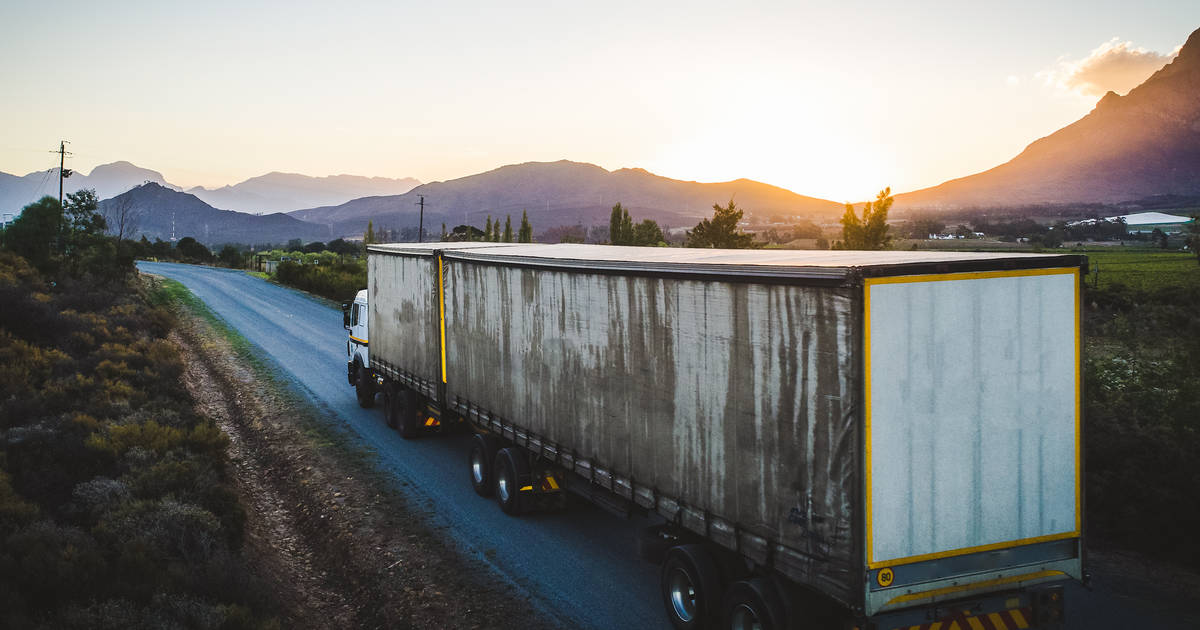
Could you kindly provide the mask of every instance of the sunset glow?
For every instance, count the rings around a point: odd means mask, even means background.
[[[705,182],[749,178],[836,201],[866,199],[885,185],[904,192],[990,168],[1011,158],[1030,142],[1086,114],[1107,87],[1107,62],[1139,55],[1147,74],[1171,55],[1200,21],[1200,3],[1160,0],[1151,8],[1119,3],[1019,3],[986,10],[929,2],[907,5],[852,3],[836,10],[797,3],[758,3],[733,7],[716,3],[611,3],[583,6],[549,3],[281,4],[247,8],[236,2],[181,6],[148,3],[5,4],[0,10],[0,112],[7,124],[0,145],[0,171],[21,175],[52,166],[49,151],[61,139],[71,140],[77,170],[120,159],[160,171],[177,185],[221,186],[270,171],[450,179],[518,162],[569,159],[610,168],[639,167],[664,176]],[[1129,64],[1112,78],[1128,85]]]

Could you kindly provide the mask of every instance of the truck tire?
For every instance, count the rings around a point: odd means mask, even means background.
[[[661,592],[668,617],[673,626],[679,630],[698,630],[710,627],[717,619],[720,611],[721,583],[720,575],[711,556],[702,545],[690,544],[672,547],[667,551],[660,575]]]
[[[370,370],[360,364],[357,369],[356,390],[356,397],[361,408],[368,409],[374,407],[375,392],[374,385],[371,381]]]
[[[385,424],[390,428],[396,429],[398,420],[400,416],[400,391],[397,385],[389,383],[384,390],[384,412]]]
[[[414,391],[405,387],[401,387],[397,395],[397,417],[396,422],[400,435],[405,439],[413,439],[419,436],[421,432],[420,416],[421,396]]]
[[[781,630],[787,627],[785,607],[780,597],[770,581],[762,577],[757,577],[745,580],[740,580],[732,584],[725,595],[722,605],[722,617],[721,630],[740,630],[753,628],[760,630]]]
[[[504,444],[500,439],[490,434],[474,434],[468,460],[471,482],[474,490],[479,496],[488,497],[493,495],[495,488],[495,477],[493,468],[497,453]]]
[[[524,512],[524,501],[520,489],[529,483],[530,473],[528,461],[525,455],[519,448],[513,447],[502,448],[497,452],[493,469],[495,478],[495,488],[496,500],[503,512],[511,516],[517,516]]]

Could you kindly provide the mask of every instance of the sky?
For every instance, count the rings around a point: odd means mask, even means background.
[[[123,159],[161,172],[173,185],[216,187],[272,171],[416,178],[424,182],[451,179],[514,163],[568,159],[612,168],[637,167],[680,180],[723,181],[746,177],[837,202],[867,199],[886,185],[901,193],[991,168],[1017,155],[1028,143],[1084,116],[1107,89],[1124,93],[1166,62],[1200,23],[1200,3],[1193,0],[1015,2],[700,2],[361,2],[33,2],[6,0],[0,14],[0,171],[21,175],[56,165],[58,140],[70,140],[68,166],[86,172],[96,165]]]

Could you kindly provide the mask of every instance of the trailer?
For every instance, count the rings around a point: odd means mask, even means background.
[[[662,521],[642,535],[640,551],[661,565],[660,593],[667,615],[676,628],[1054,628],[1063,620],[1063,582],[1084,579],[1081,433],[1080,256],[1001,253],[709,250],[573,245],[431,244],[370,245],[367,288],[348,308],[348,376],[366,407],[382,392],[387,421],[407,437],[465,427],[475,433],[467,471],[476,491],[512,514],[561,506],[564,491],[576,492],[619,514],[646,513]]]

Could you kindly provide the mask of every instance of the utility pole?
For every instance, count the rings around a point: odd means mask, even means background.
[[[71,151],[67,151],[67,145],[71,144],[70,140],[59,140],[59,151],[49,151],[53,154],[59,154],[59,208],[62,208],[62,181],[71,177],[71,169],[66,168],[67,156],[72,155]]]
[[[59,195],[58,197],[61,208],[63,200],[63,180],[71,175],[71,172],[65,169],[65,155],[70,155],[71,153],[65,151],[65,144],[69,143],[69,141],[60,141],[60,149],[57,151],[51,151],[59,153],[60,157],[59,190]]]
[[[425,203],[424,196],[419,194],[419,202],[414,205],[419,205],[420,207],[418,238],[418,243],[423,242],[423,214]]]

